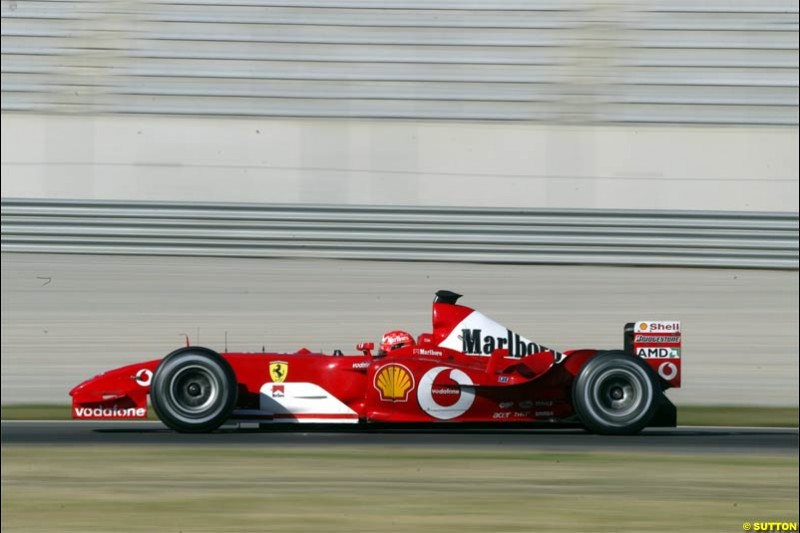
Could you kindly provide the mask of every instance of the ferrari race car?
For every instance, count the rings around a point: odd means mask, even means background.
[[[456,303],[461,294],[438,290],[433,303],[432,331],[394,344],[394,349],[373,354],[374,343],[359,343],[356,355],[314,353],[304,348],[294,353],[218,353],[210,349],[187,345],[160,359],[134,364],[103,373],[78,385],[70,393],[73,399],[72,414],[75,419],[134,419],[147,417],[148,398],[159,419],[167,426],[181,432],[210,432],[229,422],[353,424],[504,424],[508,425],[579,424],[592,431],[605,434],[634,434],[649,426],[675,427],[676,407],[664,396],[665,389],[681,386],[681,341],[680,322],[641,320],[624,326],[624,349],[610,350],[586,349],[558,352],[523,337],[473,309]]]

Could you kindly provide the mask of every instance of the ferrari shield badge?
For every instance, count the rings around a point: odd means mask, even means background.
[[[273,382],[278,383],[284,382],[288,373],[288,363],[283,361],[275,361],[270,363],[269,368],[269,373],[271,378]]]

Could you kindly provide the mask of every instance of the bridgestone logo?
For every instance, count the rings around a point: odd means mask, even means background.
[[[636,335],[634,341],[636,343],[645,343],[668,344],[674,344],[680,342],[680,336],[660,336],[640,335]]]
[[[551,350],[544,347],[533,342],[525,342],[519,335],[508,330],[505,338],[500,338],[492,336],[482,336],[481,329],[462,329],[462,352],[466,354],[485,355],[490,355],[497,349],[508,349],[510,357],[522,358],[532,354]]]
[[[146,416],[146,408],[140,407],[120,408],[114,407],[98,407],[94,408],[86,407],[75,407],[74,412],[75,416],[79,418],[142,418]]]

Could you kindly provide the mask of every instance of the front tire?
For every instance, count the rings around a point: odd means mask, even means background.
[[[150,392],[152,405],[157,415],[166,426],[181,432],[209,432],[215,430],[229,417],[235,406],[237,398],[237,384],[235,375],[228,362],[214,351],[199,347],[187,347],[172,352],[161,361],[154,374]]]
[[[590,430],[596,433],[614,435],[629,435],[638,433],[650,422],[656,411],[661,393],[651,369],[638,358],[618,351],[600,353],[586,363],[580,371],[573,385],[573,405],[582,423]]]

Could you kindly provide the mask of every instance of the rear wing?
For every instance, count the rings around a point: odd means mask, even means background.
[[[681,325],[679,321],[654,321],[642,320],[626,324],[624,330],[624,350],[634,356],[640,357],[649,364],[668,387],[681,387]]]

